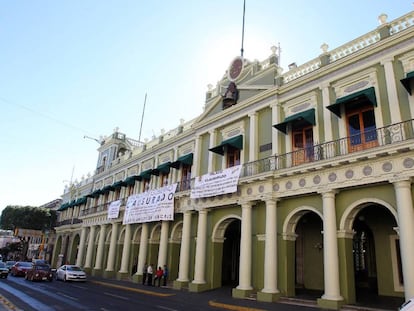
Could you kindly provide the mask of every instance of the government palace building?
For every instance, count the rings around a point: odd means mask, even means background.
[[[389,22],[385,14],[380,15],[372,31],[338,47],[321,46],[321,54],[303,64],[292,64],[284,71],[279,64],[280,49],[272,47],[267,58],[261,61],[235,57],[217,84],[208,88],[202,113],[191,121],[182,121],[178,127],[142,143],[117,130],[99,140],[97,167],[93,174],[65,188],[60,207],[52,265],[57,266],[66,262],[82,266],[90,275],[141,283],[145,264],[169,267],[169,287],[196,293],[228,286],[234,298],[252,298],[271,303],[309,293],[316,294],[314,301],[321,309],[339,309],[344,305],[358,304],[365,298],[392,297],[404,301],[414,296],[414,220],[413,197],[414,157],[414,11]]]

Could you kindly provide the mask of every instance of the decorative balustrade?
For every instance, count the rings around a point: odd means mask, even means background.
[[[253,176],[259,174],[271,171],[289,168],[301,165],[307,163],[331,159],[349,154],[383,146],[402,142],[407,140],[414,139],[414,119],[403,122],[364,132],[359,135],[355,135],[324,143],[314,145],[285,154],[277,155],[256,161],[244,164],[241,173],[241,177]]]
[[[414,25],[414,11],[412,11],[410,12],[398,19],[393,21],[389,24],[390,28],[390,31],[391,35],[395,34],[404,30]]]
[[[395,144],[414,139],[414,119],[371,130],[364,132],[359,135],[355,135],[324,143],[314,145],[288,153],[272,156],[259,160],[243,164],[240,177],[247,177],[269,172],[286,169],[299,166],[308,163],[328,160],[364,151],[375,148],[380,148],[388,145]],[[106,203],[90,207],[80,211],[79,217],[107,211],[111,201]],[[190,190],[194,185],[195,178],[178,182],[176,193]],[[72,218],[57,223],[58,226],[80,223],[83,220],[76,218]],[[122,199],[122,205],[126,204],[127,196]]]

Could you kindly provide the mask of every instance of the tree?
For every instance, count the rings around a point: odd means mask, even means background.
[[[0,228],[6,230],[14,230],[17,228],[40,230],[44,231],[46,230],[50,230],[56,225],[57,215],[56,211],[43,208],[34,207],[28,206],[7,206],[3,211],[1,215],[0,222]]]

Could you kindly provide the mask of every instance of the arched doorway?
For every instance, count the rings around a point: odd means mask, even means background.
[[[80,241],[80,237],[79,234],[76,234],[73,239],[72,244],[70,248],[70,258],[68,258],[68,260],[71,264],[75,264],[78,254],[79,249],[78,251]]]
[[[303,213],[298,221],[295,232],[296,233],[295,252],[295,292],[296,296],[309,296],[309,298],[313,298],[320,297],[323,292],[324,286],[324,274],[323,241],[323,237],[322,233],[323,229],[323,224],[320,216],[313,212],[310,211]]]
[[[379,300],[379,296],[386,296],[385,291],[390,279],[395,279],[402,284],[401,262],[399,254],[399,238],[391,239],[392,236],[398,237],[394,229],[397,225],[396,221],[394,217],[387,208],[379,204],[367,204],[360,208],[353,221],[352,228],[355,233],[353,237],[353,259],[354,269],[355,295],[357,303],[367,303]],[[395,258],[394,264],[386,258]]]
[[[224,233],[223,251],[222,260],[222,278],[221,280],[222,286],[230,286],[234,287],[238,285],[239,281],[239,269],[240,247],[241,221],[237,219],[233,219],[227,226]]]

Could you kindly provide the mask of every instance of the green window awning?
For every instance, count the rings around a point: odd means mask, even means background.
[[[240,150],[243,149],[243,135],[237,135],[239,136],[232,137],[226,140],[222,141],[223,142],[219,145],[210,149],[208,150],[221,155],[224,155],[225,149],[225,147],[230,146]]]
[[[146,180],[150,180],[153,169],[150,169],[146,170],[140,173],[139,176],[141,179],[142,181],[142,179]]]
[[[377,106],[374,86],[366,89],[353,93],[349,95],[338,98],[335,103],[326,107],[328,109],[339,117],[341,117],[341,113],[340,110],[341,104],[350,105],[355,104],[361,101],[369,101],[373,106]]]
[[[112,187],[115,189],[118,189],[122,187],[123,186],[125,186],[125,182],[123,181],[118,181],[113,184],[112,183]]]
[[[104,186],[106,187],[102,188],[101,192],[104,194],[110,192],[110,191],[114,191],[116,189],[111,185],[107,185],[109,186]]]
[[[138,175],[128,176],[123,182],[123,185],[121,186],[132,186],[134,185],[136,180],[141,180],[141,177]]]
[[[184,155],[180,157],[175,161],[171,163],[170,162],[170,167],[172,167],[176,169],[180,169],[179,168],[181,164],[190,165],[190,167],[193,163],[193,153],[189,153],[189,154]]]
[[[400,81],[403,85],[406,90],[407,90],[410,95],[412,95],[412,86],[414,86],[414,71],[410,71],[412,72],[407,73],[406,78],[400,80]]]
[[[152,170],[151,173],[153,175],[154,175],[158,176],[160,173],[167,174],[170,172],[170,166],[171,162],[169,161],[159,165],[157,168]]]
[[[314,110],[313,108],[308,110],[292,115],[285,118],[284,121],[278,124],[273,125],[276,129],[284,133],[285,135],[287,132],[287,125],[291,123],[294,123],[301,122],[306,125],[316,125],[315,116],[315,108]]]
[[[82,198],[78,198],[74,204],[74,206],[76,206],[84,204],[87,202],[87,198],[85,197],[80,197]]]
[[[99,189],[98,189],[94,191],[86,196],[86,197],[95,198],[99,196],[101,193],[102,195],[102,191]]]
[[[67,209],[69,205],[69,202],[65,202],[67,203],[63,203],[57,210],[58,211],[63,211]]]

